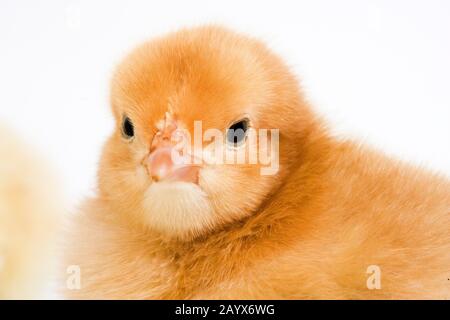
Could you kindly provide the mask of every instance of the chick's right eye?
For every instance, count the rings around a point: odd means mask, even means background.
[[[123,121],[122,127],[122,131],[123,135],[125,138],[130,139],[134,137],[134,128],[133,124],[129,118],[127,117],[125,117]]]

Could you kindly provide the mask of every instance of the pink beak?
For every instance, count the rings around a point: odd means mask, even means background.
[[[198,180],[199,167],[191,165],[175,165],[172,157],[173,147],[169,147],[160,147],[151,152],[147,160],[147,165],[148,171],[150,175],[154,181],[174,181],[189,182],[197,184]]]
[[[172,118],[170,115],[166,114],[164,129],[157,132],[152,141],[150,152],[145,162],[147,170],[153,181],[173,181],[188,182],[198,184],[199,166],[189,164],[175,163],[173,156],[177,151],[175,149],[175,143],[171,139],[173,133],[177,128],[176,122]]]

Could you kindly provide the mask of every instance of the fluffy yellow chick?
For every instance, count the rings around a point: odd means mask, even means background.
[[[51,278],[55,272],[54,265],[56,251],[54,245],[58,218],[61,213],[61,198],[57,186],[57,181],[43,160],[32,151],[9,130],[0,125],[0,190],[0,299],[39,299],[49,296],[51,285]]]
[[[66,289],[65,294],[70,298],[199,299],[231,298],[236,299],[309,299],[450,298],[450,182],[441,176],[420,170],[349,141],[337,140],[329,134],[303,97],[295,78],[283,62],[260,42],[219,27],[203,27],[183,30],[144,44],[131,53],[118,68],[112,83],[111,105],[117,126],[104,148],[99,170],[98,196],[85,202],[73,223],[64,266],[77,266],[80,285]],[[220,161],[222,156],[237,157],[243,149],[246,157],[251,158],[251,150],[258,150],[255,161]]]

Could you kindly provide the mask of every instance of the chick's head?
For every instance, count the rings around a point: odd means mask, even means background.
[[[112,81],[111,104],[116,123],[115,130],[104,148],[99,175],[100,193],[120,215],[128,215],[140,225],[170,237],[186,240],[205,235],[254,214],[278,189],[294,165],[301,151],[300,143],[310,127],[312,118],[301,96],[295,79],[284,64],[260,42],[219,27],[202,27],[182,30],[144,44],[130,53],[119,66]]]

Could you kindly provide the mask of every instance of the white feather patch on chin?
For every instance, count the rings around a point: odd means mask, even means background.
[[[212,208],[205,192],[198,186],[192,183],[180,182],[159,182],[157,183],[152,183],[145,193],[143,203],[145,215],[144,220],[147,225],[162,233],[179,238],[190,238],[200,234],[212,227],[214,223],[214,217]]]

